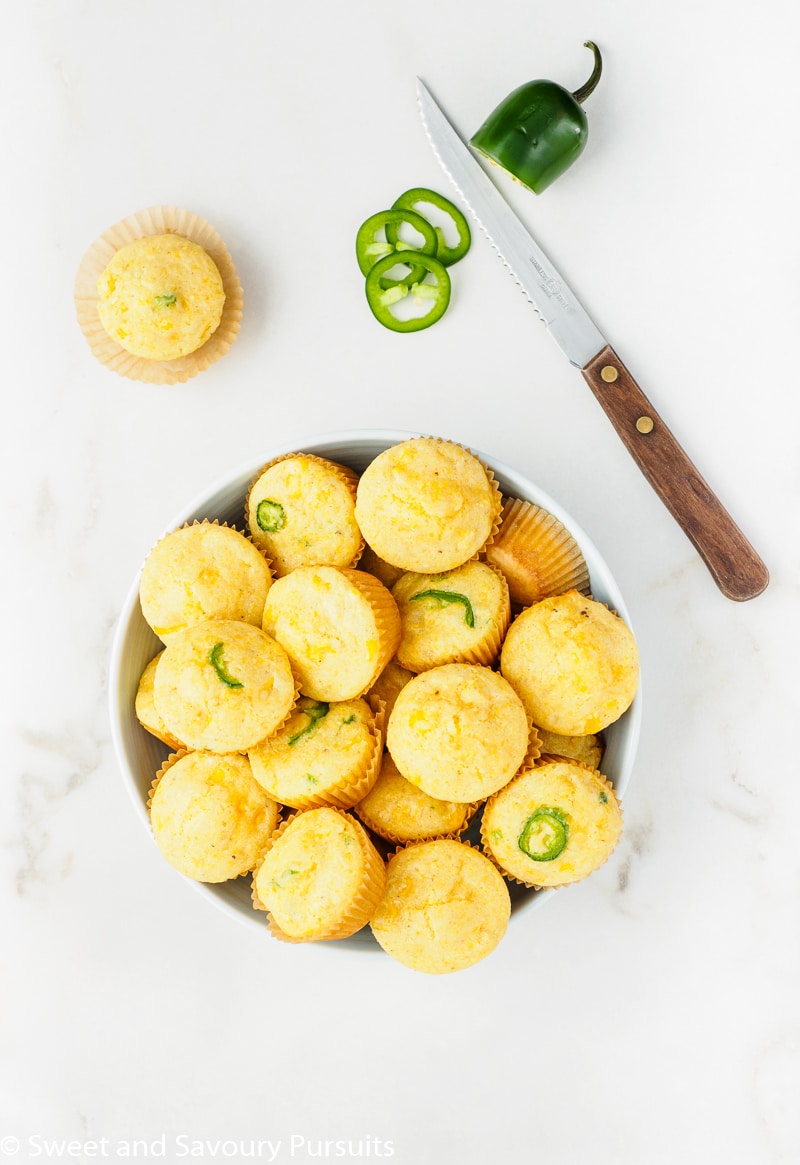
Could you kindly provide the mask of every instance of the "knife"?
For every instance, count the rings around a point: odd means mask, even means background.
[[[749,600],[762,592],[770,581],[767,568],[669,430],[607,340],[580,303],[570,287],[527,230],[442,111],[420,78],[416,81],[422,121],[435,154],[468,209],[543,320],[549,332],[571,363],[577,366],[638,466],[697,550],[723,594],[735,601]]]

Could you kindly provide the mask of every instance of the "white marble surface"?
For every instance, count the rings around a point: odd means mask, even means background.
[[[629,1],[445,0],[427,6],[230,0],[32,2],[7,9],[0,56],[5,218],[3,296],[3,780],[0,786],[1,1029],[0,1155],[16,1160],[144,1157],[243,1160],[250,1151],[282,1162],[334,1158],[339,1146],[405,1163],[516,1161],[634,1165],[673,1162],[793,1162],[800,1159],[798,769],[794,744],[798,631],[798,411],[794,349],[800,300],[796,160],[798,8],[781,0],[746,6],[703,0],[654,7]],[[161,861],[127,800],[110,742],[105,683],[112,627],[130,581],[156,534],[205,484],[275,444],[355,425],[421,429],[480,447],[525,472],[566,507],[598,545],[625,593],[643,653],[644,727],[620,849],[602,870],[514,927],[494,955],[470,971],[438,979],[414,974],[382,957],[283,946],[215,912]],[[741,606],[723,599],[687,541],[636,470],[576,371],[566,364],[482,238],[455,273],[453,305],[439,326],[413,337],[390,335],[370,318],[352,252],[356,226],[411,184],[449,191],[417,122],[413,78],[422,74],[462,129],[470,132],[508,89],[537,75],[577,87],[588,70],[587,36],[603,47],[607,74],[589,104],[590,144],[575,168],[542,197],[509,194],[772,569],[766,594]],[[83,249],[112,221],[159,201],[186,206],[212,220],[228,243],[246,288],[241,339],[220,364],[183,388],[152,388],[119,379],[95,363],[75,323],[70,290]]]

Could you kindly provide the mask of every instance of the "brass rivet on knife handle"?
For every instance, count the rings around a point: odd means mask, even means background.
[[[763,562],[683,450],[611,347],[607,346],[582,369],[582,373],[627,448],[652,486],[696,548],[723,594],[736,601],[748,600],[760,594],[768,584],[769,574]],[[647,441],[642,441],[640,423],[650,422]]]
[[[639,432],[646,435],[652,432],[654,428],[654,423],[652,417],[645,415],[641,415],[636,422],[636,427]]]

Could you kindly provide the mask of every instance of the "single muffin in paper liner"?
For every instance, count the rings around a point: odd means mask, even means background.
[[[588,569],[578,544],[563,524],[553,515],[531,502],[509,498],[504,503],[499,530],[485,553],[486,560],[502,571],[507,580],[511,598],[517,604],[527,606],[549,596],[572,590],[588,592],[589,584]]]
[[[349,937],[368,923],[382,897],[385,885],[385,865],[359,822],[342,810],[325,806],[296,813],[283,822],[273,835],[266,853],[253,878],[253,905],[268,912],[270,933],[281,940],[296,943]]]
[[[359,479],[356,503],[356,518],[368,545],[383,561],[416,573],[439,573],[453,569],[472,559],[490,543],[497,531],[503,499],[492,472],[475,454],[456,443],[433,437],[418,437],[391,446],[373,460]]]
[[[396,656],[398,664],[414,673],[453,662],[464,662],[488,665],[498,657],[510,619],[510,604],[508,586],[501,572],[486,562],[473,560],[444,574],[427,575],[410,572],[403,575],[391,589],[400,613],[402,633]]]
[[[387,745],[400,774],[436,799],[463,802],[480,801],[503,786],[516,774],[534,744],[530,722],[519,696],[501,675],[479,664],[449,664],[420,673],[400,692],[387,726]]]
[[[490,954],[505,934],[510,916],[511,903],[507,885],[497,869],[477,848],[453,839],[437,839],[405,846],[391,857],[386,868],[386,890],[370,922],[374,936],[386,953],[411,969],[433,974],[447,973],[467,968]]]
[[[468,827],[478,807],[477,803],[459,803],[441,800],[431,797],[401,775],[387,751],[383,756],[377,780],[361,801],[354,806],[355,813],[372,832],[387,840],[399,845],[442,837],[458,838]]]
[[[384,561],[365,543],[364,549],[358,563],[358,568],[371,574],[377,578],[390,590],[394,584],[403,574],[404,570]]]
[[[358,475],[350,468],[312,454],[294,453],[279,457],[264,465],[251,484],[245,504],[245,519],[253,541],[271,558],[276,576],[283,576],[299,566],[320,565],[355,567],[364,548],[364,541],[355,519],[355,503]]]
[[[163,654],[163,650],[148,663],[140,679],[135,699],[135,713],[140,724],[150,733],[174,750],[182,749],[184,744],[168,731],[161,718],[155,708],[154,695],[155,671]]]
[[[623,620],[602,603],[573,590],[561,595],[548,597],[521,612],[513,621],[506,635],[501,654],[501,672],[521,698],[534,724],[562,736],[583,736],[597,733],[619,718],[632,703],[638,686],[639,656],[634,636]]]
[[[238,877],[253,870],[265,852],[279,820],[279,806],[254,779],[248,759],[240,754],[224,755],[182,750],[170,756],[158,772],[151,786],[148,807],[153,837],[161,853],[179,872],[197,881],[217,883]]]
[[[167,644],[173,636],[189,627],[213,618],[241,621],[260,627],[265,603],[272,581],[270,566],[262,551],[245,535],[225,523],[195,520],[165,535],[152,549],[144,562],[140,584],[140,604],[144,619],[159,638]]]
[[[254,776],[270,795],[283,804],[300,810],[327,805],[348,809],[363,798],[377,779],[383,747],[384,704],[373,697],[334,703],[321,702],[302,697],[281,729],[249,753]]]
[[[540,754],[559,756],[575,760],[587,765],[592,769],[599,770],[604,750],[604,745],[601,737],[595,733],[583,736],[565,736],[549,732],[537,726],[536,731],[540,741]]]
[[[247,752],[282,727],[295,703],[298,691],[289,660],[283,648],[260,629],[244,622],[210,620],[188,628],[172,637],[156,670],[154,689],[155,708],[168,730],[189,747],[217,753]]]
[[[485,852],[507,876],[525,885],[540,888],[571,884],[589,875],[606,861],[616,846],[622,830],[622,812],[613,786],[601,773],[579,762],[561,757],[544,756],[531,767],[523,770],[506,786],[487,800],[481,822],[481,837]]]
[[[227,352],[237,336],[242,314],[243,295],[241,285],[230,255],[217,231],[202,218],[186,210],[170,206],[154,206],[130,215],[106,230],[89,248],[82,260],[77,273],[74,294],[78,322],[93,353],[100,362],[124,377],[148,383],[161,384],[182,383],[207,368]],[[218,273],[224,297],[218,324],[205,341],[193,351],[173,359],[153,359],[128,351],[106,329],[100,317],[101,292],[99,286],[116,255],[140,241],[165,237],[176,236],[202,249]],[[180,288],[171,289],[153,298],[152,311],[169,319],[169,312],[179,306]]]
[[[286,650],[303,694],[319,701],[334,702],[356,698],[368,691],[395,653],[400,636],[400,620],[396,605],[389,591],[374,577],[358,570],[325,566],[299,567],[273,583],[264,610],[262,625],[265,632],[276,639]]]

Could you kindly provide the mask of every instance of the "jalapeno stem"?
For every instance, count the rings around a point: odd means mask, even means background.
[[[596,87],[600,79],[602,72],[602,60],[600,52],[595,43],[591,41],[585,41],[584,46],[590,49],[594,55],[594,65],[592,73],[586,83],[576,91],[572,93],[573,98],[581,105],[592,93]]]

